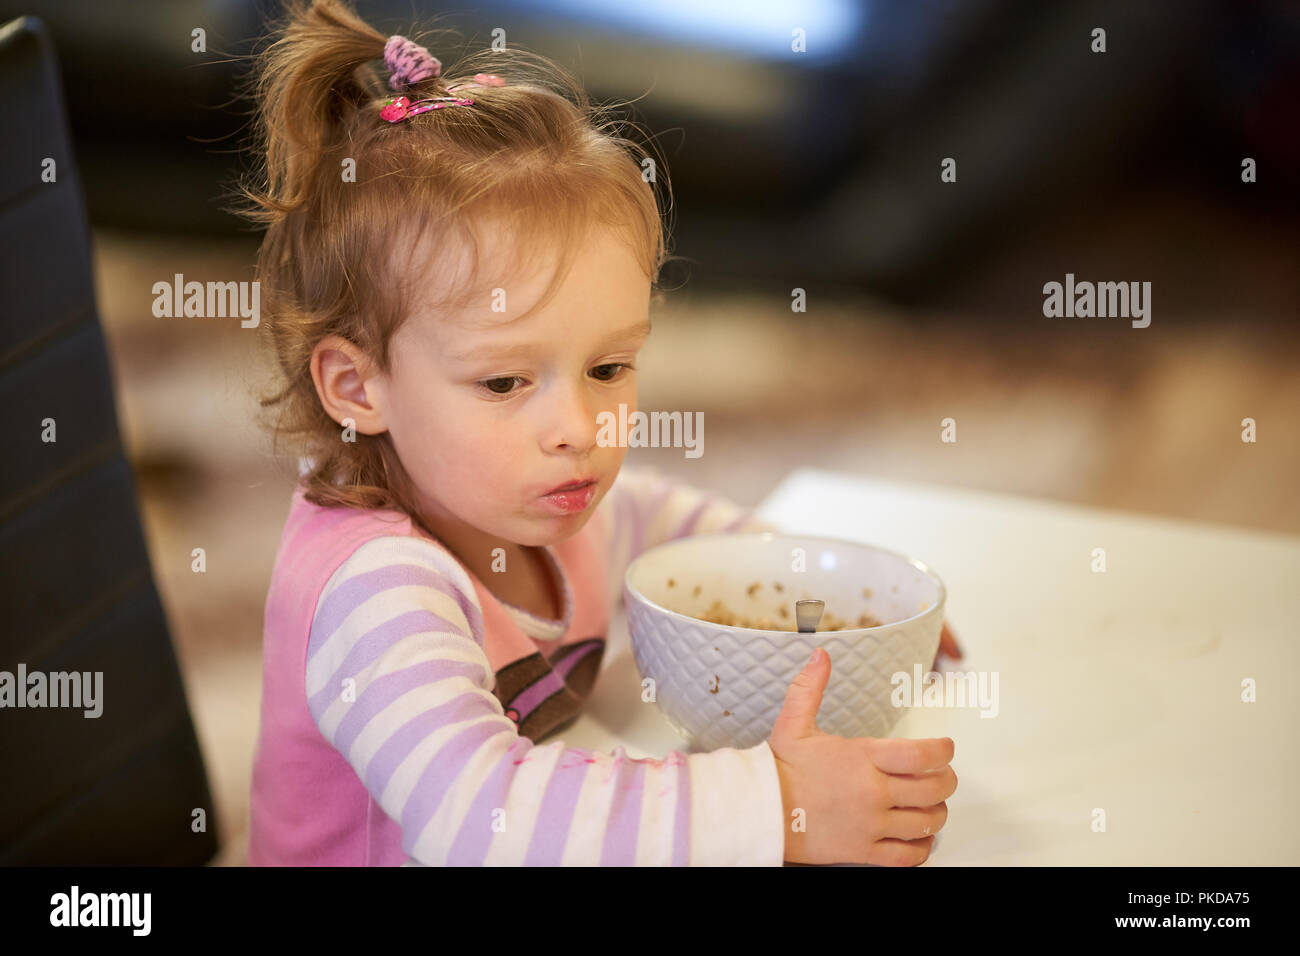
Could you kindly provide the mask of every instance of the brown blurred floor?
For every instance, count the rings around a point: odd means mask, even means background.
[[[813,465],[878,477],[939,483],[1300,534],[1297,478],[1300,474],[1300,346],[1292,328],[1157,311],[1150,329],[1131,330],[1120,320],[1051,320],[1031,311],[971,325],[955,315],[905,315],[869,301],[830,303],[811,289],[808,314],[791,314],[787,299],[671,296],[639,364],[641,408],[705,412],[704,456],[688,461],[679,449],[633,451],[630,457],[754,505],[794,466]],[[292,463],[274,463],[266,439],[254,428],[251,390],[260,375],[254,334],[231,319],[154,319],[151,285],[181,271],[187,280],[249,279],[254,246],[247,242],[157,242],[100,232],[96,237],[97,289],[116,373],[124,439],[137,469],[149,548],[186,678],[214,790],[227,863],[243,863],[252,749],[259,715],[261,611],[290,491]],[[1258,422],[1258,443],[1242,444],[1240,421],[1249,416]],[[957,420],[957,444],[939,441],[940,419]],[[194,547],[207,549],[207,574],[189,570]],[[1053,269],[1037,269],[1031,281],[1061,278]]]

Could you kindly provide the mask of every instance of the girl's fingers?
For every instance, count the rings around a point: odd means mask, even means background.
[[[932,836],[946,823],[948,812],[946,802],[941,802],[935,806],[919,808],[895,808],[886,812],[883,836],[908,841],[921,839]]]
[[[857,738],[859,747],[875,767],[884,774],[915,775],[939,768],[945,768],[952,761],[955,751],[955,744],[951,737],[920,739],[896,738]]]
[[[870,864],[884,866],[915,866],[926,861],[932,848],[934,837],[930,836],[918,840],[906,841],[889,838],[883,838],[872,844],[866,862]]]
[[[898,808],[930,808],[944,801],[955,792],[957,785],[957,777],[950,765],[939,770],[922,774],[891,774],[887,777],[886,792],[891,807]]]
[[[945,621],[941,631],[939,651],[944,654],[955,660],[960,660],[963,654],[957,644],[955,637]]]

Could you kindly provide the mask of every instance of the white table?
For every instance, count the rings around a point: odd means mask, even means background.
[[[959,784],[927,865],[1300,865],[1300,746],[1300,696],[1291,682],[1300,671],[1300,538],[943,487],[867,480],[824,471],[801,470],[791,474],[758,511],[784,529],[860,540],[905,552],[930,564],[948,586],[948,617],[965,655],[961,662],[941,662],[940,670],[997,671],[1000,713],[982,719],[977,708],[914,708],[897,724],[895,737],[953,737]],[[654,707],[640,702],[638,677],[621,609],[612,622],[602,673],[584,714],[562,737],[567,745],[610,751],[621,743],[630,757],[659,757],[686,746]],[[1093,548],[1105,548],[1105,573],[1093,572]],[[1255,680],[1256,703],[1241,701],[1246,677]],[[1105,832],[1093,832],[1094,808],[1105,811]]]

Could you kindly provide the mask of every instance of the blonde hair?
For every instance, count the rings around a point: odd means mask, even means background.
[[[279,415],[269,426],[274,445],[291,435],[313,465],[300,479],[307,499],[321,505],[402,510],[415,516],[411,487],[388,433],[341,441],[339,426],[322,408],[309,368],[314,347],[327,336],[338,335],[361,349],[382,372],[390,370],[389,343],[408,315],[415,238],[433,251],[435,267],[465,250],[471,250],[470,278],[456,287],[433,285],[437,310],[460,308],[476,293],[479,269],[477,225],[493,217],[507,222],[511,249],[500,251],[500,261],[515,263],[558,251],[559,268],[538,306],[553,296],[589,226],[602,221],[626,236],[656,290],[667,252],[667,231],[655,186],[661,182],[671,208],[671,191],[658,158],[648,179],[642,175],[647,150],[624,134],[641,130],[606,106],[593,106],[578,82],[551,60],[519,49],[478,52],[403,92],[412,99],[441,95],[480,72],[499,74],[506,85],[457,91],[476,103],[426,112],[396,124],[380,119],[379,110],[392,93],[371,62],[382,59],[387,37],[363,21],[343,0],[290,0],[272,42],[261,51],[247,88],[258,108],[253,147],[261,169],[237,185],[236,213],[267,227],[257,263],[264,320],[259,324],[276,358],[277,388],[259,402]],[[436,55],[442,47],[430,39],[452,32],[427,28],[409,35]],[[348,160],[354,162],[355,182],[344,178]]]

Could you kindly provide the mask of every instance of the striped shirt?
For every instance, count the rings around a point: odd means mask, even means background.
[[[768,745],[632,760],[620,745],[611,755],[567,746],[556,736],[576,719],[600,669],[611,605],[620,599],[625,568],[643,550],[673,538],[716,531],[771,529],[720,495],[701,491],[649,469],[625,467],[582,531],[544,552],[564,608],[562,618],[550,621],[499,600],[446,549],[399,514],[319,508],[296,493],[268,594],[262,720],[254,771],[249,863],[354,865],[781,865],[784,846],[784,815],[773,755]]]

